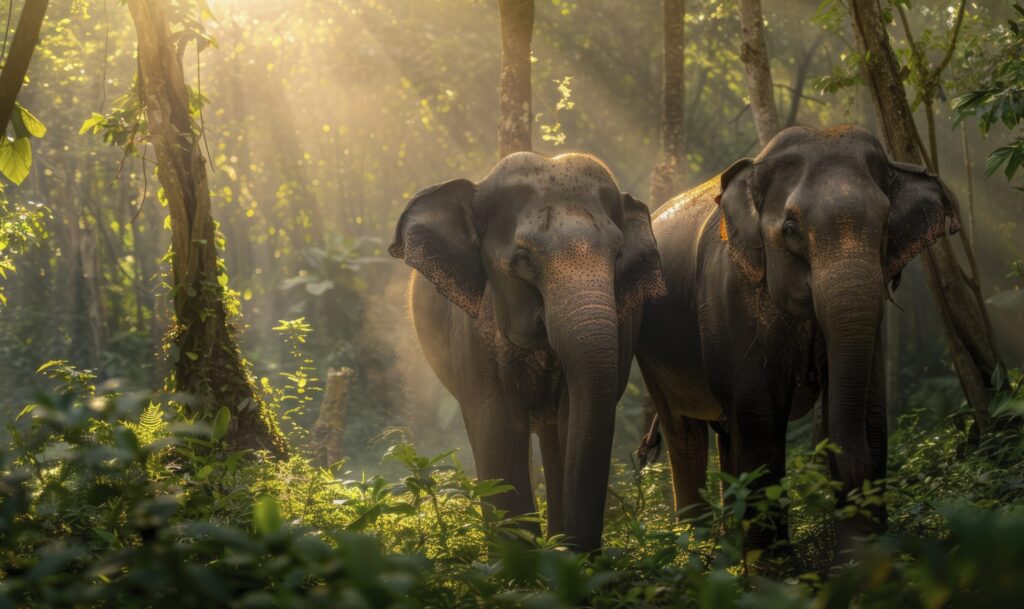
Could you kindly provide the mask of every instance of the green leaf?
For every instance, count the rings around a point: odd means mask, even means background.
[[[1012,176],[1011,168],[1012,164],[1011,159],[1018,150],[1012,143],[1011,145],[1000,147],[993,151],[988,157],[986,165],[986,176],[990,176],[995,173],[1004,162],[1008,164],[1006,169],[1008,178]],[[1014,165],[1013,169],[1017,168]]]
[[[32,164],[32,156],[29,138],[25,137],[12,140],[8,137],[3,137],[0,141],[0,172],[16,185],[20,185],[28,175]]]
[[[221,407],[216,415],[213,426],[212,435],[213,440],[217,441],[222,439],[226,436],[231,418],[230,410],[226,407]]]
[[[41,365],[36,371],[37,374],[42,372],[53,366],[64,364],[66,363],[66,360],[50,360]]]
[[[268,495],[259,498],[254,507],[254,522],[257,529],[261,534],[266,535],[273,533],[280,529],[283,525],[283,519],[278,502],[274,497]]]
[[[84,134],[90,130],[97,133],[105,119],[104,115],[93,112],[91,117],[84,121],[79,131],[79,135]]]
[[[359,516],[347,525],[345,529],[352,531],[359,531],[364,529],[378,519],[382,512],[382,503],[378,502],[367,509]]]
[[[20,128],[23,133],[18,133],[18,137],[31,137],[40,138],[44,136],[47,131],[45,125],[22,105],[16,103],[16,107],[17,111],[12,118],[15,124],[16,134]]]
[[[16,417],[15,420],[16,421],[20,420],[22,416],[29,413],[35,409],[36,404],[30,403],[23,408]]]

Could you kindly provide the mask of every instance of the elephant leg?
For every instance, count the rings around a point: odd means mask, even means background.
[[[540,429],[538,434],[540,442],[547,503],[548,536],[565,533],[564,520],[563,465],[563,458],[559,433],[559,426],[555,424],[549,424]]]
[[[536,511],[532,493],[529,466],[530,434],[528,425],[524,419],[526,410],[507,404],[493,404],[493,406],[478,409],[463,407],[464,418],[474,457],[478,480],[499,479],[513,486],[514,490],[488,497],[485,507],[500,511],[507,516],[518,516],[532,513]],[[540,531],[537,523],[527,523],[522,526],[537,535]],[[489,517],[493,517],[491,510],[487,509]],[[515,416],[522,413],[524,417]]]
[[[706,421],[674,414],[667,387],[672,381],[641,356],[637,356],[648,394],[655,407],[663,438],[667,443],[673,490],[673,503],[678,515],[688,517],[698,516],[708,512],[707,502],[699,492],[706,484],[708,457],[708,430]],[[692,508],[683,513],[686,508]]]
[[[728,474],[734,476],[738,473],[733,450],[731,437],[727,429],[723,426],[719,424],[712,425],[716,432],[717,445],[720,471]],[[720,496],[724,496],[725,484],[723,479],[718,489]]]
[[[733,459],[732,454],[731,438],[727,426],[720,422],[711,422],[710,426],[716,433],[717,446],[720,471],[736,476],[736,466]]]
[[[706,511],[708,505],[699,491],[706,486],[708,458],[708,427],[706,421],[676,415],[663,418],[659,415],[665,428],[668,444],[674,495],[674,502],[677,513],[685,517],[695,517]]]
[[[750,485],[751,491],[778,484],[785,473],[785,432],[788,413],[772,407],[771,396],[757,395],[742,401],[729,420],[730,457],[737,473],[751,472],[762,466],[767,466],[767,471]],[[751,524],[744,539],[745,549],[771,549],[788,545],[788,528],[783,514],[773,511],[766,514],[763,521]],[[754,508],[749,508],[746,518],[755,516]]]

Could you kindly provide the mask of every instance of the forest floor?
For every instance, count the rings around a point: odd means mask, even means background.
[[[835,509],[827,465],[830,444],[790,451],[787,475],[780,484],[752,491],[758,472],[733,477],[712,471],[707,496],[713,509],[701,518],[679,521],[672,514],[667,466],[660,462],[638,471],[631,463],[614,463],[603,551],[589,557],[569,552],[560,537],[531,538],[518,525],[525,519],[484,519],[478,502],[508,488],[500,482],[469,478],[454,451],[426,457],[399,437],[383,459],[402,474],[393,479],[314,465],[298,450],[286,459],[228,450],[224,439],[229,422],[219,417],[213,426],[183,421],[170,401],[143,394],[115,393],[96,395],[88,377],[65,367],[54,373],[65,381],[61,396],[42,397],[22,412],[3,458],[0,503],[0,606],[235,607],[734,607],[1011,607],[1024,600],[1024,481],[1019,393],[1003,397],[997,410],[1004,428],[970,447],[963,413],[935,421],[923,410],[904,417],[890,439],[890,478],[884,487],[867,485],[841,512]],[[840,569],[831,568],[833,523],[885,499],[889,509],[889,532],[866,543],[860,555]],[[793,537],[791,552],[742,551],[743,529],[779,512],[786,513]]]

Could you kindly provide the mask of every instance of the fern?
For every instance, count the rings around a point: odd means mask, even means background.
[[[151,402],[140,414],[138,423],[129,422],[125,421],[125,426],[133,432],[142,446],[148,446],[158,439],[166,435],[167,431],[167,424],[164,418],[163,406],[159,403]]]

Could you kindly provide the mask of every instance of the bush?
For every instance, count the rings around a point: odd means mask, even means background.
[[[792,454],[788,476],[779,485],[751,490],[760,471],[733,477],[716,473],[709,487],[710,512],[683,522],[676,521],[663,495],[668,476],[664,465],[638,471],[629,464],[615,463],[604,552],[587,558],[567,551],[560,537],[532,539],[516,526],[524,519],[484,518],[478,500],[507,488],[500,482],[467,478],[453,453],[423,457],[407,442],[396,442],[385,458],[407,471],[398,481],[316,468],[300,457],[274,462],[259,454],[226,452],[220,426],[182,422],[168,405],[174,401],[129,394],[91,395],[91,379],[54,365],[69,380],[63,397],[40,397],[11,430],[11,447],[0,456],[0,606],[224,607],[862,607],[1015,606],[1024,596],[1024,511],[1019,420],[1010,415],[992,444],[965,454],[965,435],[952,423],[938,434],[919,429],[915,414],[905,418],[892,444],[894,476],[888,486],[893,533],[868,544],[859,563],[830,575],[827,565],[834,509],[827,471],[828,444]],[[787,512],[794,540],[793,555],[782,559],[742,549],[742,531]],[[864,501],[878,494],[867,488]]]

